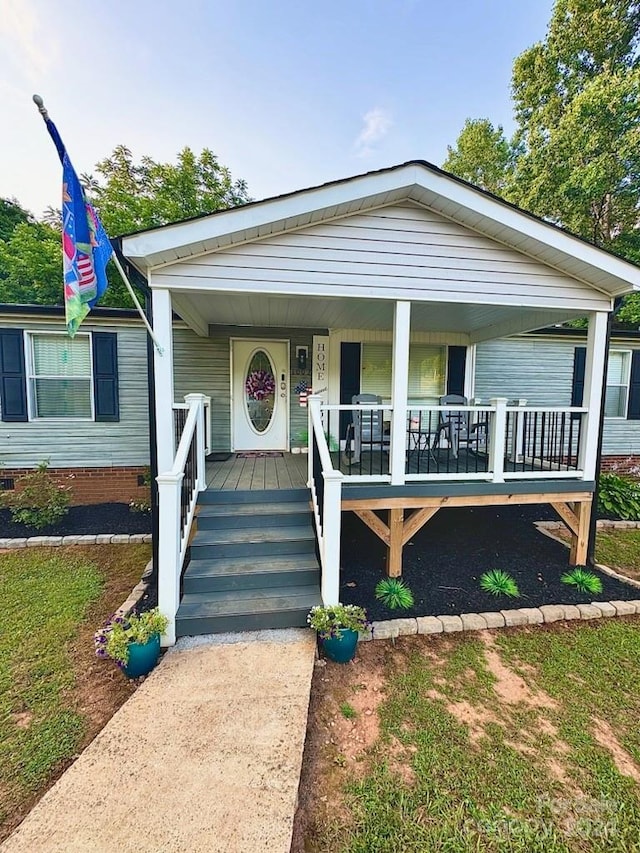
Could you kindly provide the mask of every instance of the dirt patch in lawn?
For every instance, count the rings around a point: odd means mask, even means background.
[[[51,787],[78,755],[95,737],[113,715],[135,690],[142,679],[131,681],[111,662],[97,659],[94,652],[93,634],[106,618],[121,605],[138,582],[151,555],[151,547],[147,545],[106,545],[102,546],[42,549],[57,554],[65,551],[80,555],[100,567],[105,583],[102,594],[89,608],[74,638],[68,648],[75,676],[74,686],[64,695],[64,705],[82,715],[84,725],[84,733],[75,755],[57,766],[55,772],[37,792],[20,794],[15,788],[0,787],[0,807],[11,816],[0,824],[0,843],[10,834],[47,790]],[[13,715],[16,726],[27,730],[33,721],[30,712],[20,710]]]
[[[612,756],[617,769],[623,775],[631,777],[636,782],[640,784],[640,770],[633,759],[620,743],[610,725],[602,719],[595,718],[592,731],[597,742],[604,748],[610,752]]]

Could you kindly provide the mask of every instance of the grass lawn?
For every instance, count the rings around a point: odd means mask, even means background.
[[[34,803],[135,689],[116,667],[94,657],[92,636],[97,627],[120,605],[138,581],[151,554],[148,544],[40,549],[34,548],[0,553],[0,599],[1,603],[0,640],[0,842],[15,826]]]
[[[356,662],[343,666],[329,662],[316,668],[293,849],[294,853],[418,853],[488,851],[555,853],[561,851],[639,851],[640,843],[640,618],[632,617],[472,634],[408,637],[360,644]]]
[[[597,532],[596,541],[596,557],[597,561],[617,570],[635,580],[640,580],[640,529],[619,529],[617,530],[605,530]]]

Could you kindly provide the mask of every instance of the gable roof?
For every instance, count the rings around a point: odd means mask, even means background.
[[[619,296],[640,288],[640,267],[592,244],[424,161],[418,160],[201,216],[122,237],[123,254],[140,270],[144,271],[242,243],[249,242],[408,200],[424,206],[456,222],[582,281],[611,296]]]

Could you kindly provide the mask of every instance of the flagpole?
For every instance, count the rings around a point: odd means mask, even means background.
[[[119,273],[129,293],[140,316],[160,356],[164,355],[164,351],[157,338],[136,295],[120,262],[115,250],[111,252],[111,258],[114,262]],[[34,94],[32,98],[46,124],[49,120],[49,116],[43,100],[41,96]]]
[[[162,356],[164,351],[157,338],[135,293],[121,264],[116,252],[114,251],[111,257],[143,321],[159,355]]]

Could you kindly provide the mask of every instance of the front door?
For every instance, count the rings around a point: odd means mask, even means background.
[[[232,410],[233,414],[233,450],[286,450],[288,446],[289,370],[289,346],[287,341],[234,340],[232,344],[233,386]]]

